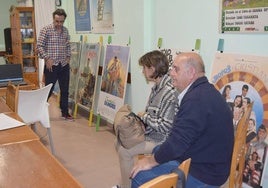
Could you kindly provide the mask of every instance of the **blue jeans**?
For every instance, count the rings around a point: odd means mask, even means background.
[[[170,161],[166,163],[164,163],[155,167],[150,170],[147,170],[139,172],[132,180],[132,184],[131,187],[133,188],[137,188],[146,182],[147,182],[152,179],[161,175],[171,173],[172,170],[176,168],[178,168],[179,164],[178,161]],[[191,176],[189,173],[186,182],[186,188],[218,188],[221,186],[214,186],[208,185]]]

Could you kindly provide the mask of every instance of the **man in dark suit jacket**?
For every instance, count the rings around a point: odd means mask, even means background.
[[[145,157],[137,162],[132,171],[132,188],[134,188],[160,175],[169,173],[174,169],[178,167],[179,163],[188,158],[192,158],[189,174],[186,183],[186,188],[203,187],[214,188],[224,184],[228,177],[230,169],[234,139],[234,132],[232,120],[232,114],[227,104],[220,94],[205,76],[205,71],[204,64],[200,56],[193,52],[178,54],[171,68],[170,75],[174,85],[180,93],[179,98],[179,110],[174,120],[174,124],[170,134],[166,141],[159,147],[151,157]]]

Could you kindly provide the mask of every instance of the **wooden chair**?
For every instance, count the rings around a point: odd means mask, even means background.
[[[7,105],[12,111],[17,113],[18,111],[18,98],[19,86],[15,86],[15,85],[9,82],[6,89],[6,103]]]
[[[162,175],[151,180],[147,182],[140,186],[140,188],[176,188],[178,179],[178,174],[174,173],[172,173],[168,174]],[[189,158],[181,163],[178,168],[182,170],[184,172],[185,176],[186,179],[188,175],[191,162],[191,158]]]
[[[229,179],[229,188],[238,188],[242,187],[242,180],[245,163],[245,158],[247,150],[246,140],[246,136],[248,125],[249,118],[252,110],[253,103],[250,103],[246,111],[243,115],[238,123],[235,138],[233,151]]]

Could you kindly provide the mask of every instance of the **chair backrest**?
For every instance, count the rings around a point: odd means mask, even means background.
[[[191,158],[189,158],[187,159],[180,164],[178,168],[182,170],[184,173],[186,180],[188,175],[191,162]]]
[[[37,122],[44,119],[45,115],[47,119],[48,113],[48,105],[47,101],[50,90],[52,86],[52,84],[50,84],[42,88],[35,90],[19,90],[18,101],[18,114],[23,120],[26,124],[29,124]]]
[[[174,173],[172,173],[168,174],[162,175],[151,180],[147,182],[140,186],[140,188],[176,188],[178,180],[178,174]],[[185,178],[187,178],[191,162],[191,158],[189,158],[181,163],[178,168],[182,170],[184,172]]]
[[[6,103],[7,105],[12,111],[17,113],[18,111],[18,98],[19,86],[15,86],[14,84],[10,83],[8,83],[6,90]]]
[[[248,125],[248,123],[252,109],[253,103],[251,103],[247,108],[247,109],[242,116],[238,123],[235,138],[233,152],[232,157],[230,173],[229,178],[229,188],[242,187],[242,180],[245,163],[246,152],[247,148],[246,141],[246,136]]]

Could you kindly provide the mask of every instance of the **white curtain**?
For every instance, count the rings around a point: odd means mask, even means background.
[[[52,13],[55,11],[55,0],[34,0],[35,17],[36,33],[37,38],[39,35],[40,30],[45,26],[52,23],[53,21]]]

